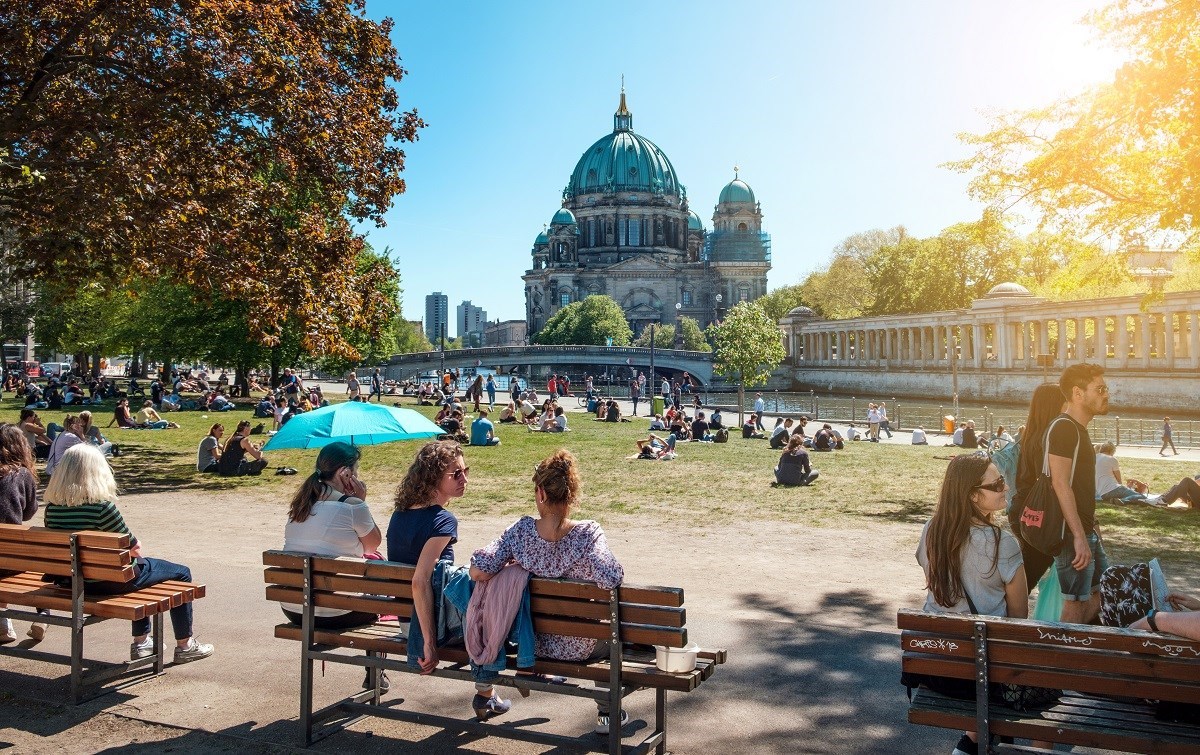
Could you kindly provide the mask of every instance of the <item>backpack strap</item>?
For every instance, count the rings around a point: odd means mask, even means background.
[[[1069,417],[1060,416],[1052,421],[1046,431],[1044,438],[1044,457],[1042,473],[1047,476],[1050,476],[1049,465],[1049,437],[1055,425],[1060,421],[1069,420]],[[1071,473],[1067,484],[1073,484],[1073,480],[1080,446],[1080,441],[1077,430],[1077,440],[1072,459]]]

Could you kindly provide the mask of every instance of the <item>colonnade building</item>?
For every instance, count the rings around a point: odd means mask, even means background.
[[[1142,296],[1055,302],[1036,297],[1019,284],[1003,283],[965,309],[919,314],[825,320],[806,307],[795,307],[780,323],[793,379],[803,387],[835,388],[892,395],[950,395],[949,382],[956,374],[961,398],[1024,401],[1036,384],[1067,365],[1084,361],[1102,365],[1109,371],[1125,373],[1127,381],[1114,380],[1114,390],[1137,391],[1149,406],[1172,406],[1185,399],[1190,406],[1200,385],[1200,291],[1168,293],[1148,306]]]

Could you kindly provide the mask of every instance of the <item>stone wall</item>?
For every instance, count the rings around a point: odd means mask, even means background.
[[[951,401],[953,378],[949,372],[927,370],[801,369],[792,369],[792,390],[830,392],[862,396],[921,398]],[[1196,409],[1196,398],[1200,393],[1200,376],[1193,372],[1166,374],[1138,371],[1111,371],[1105,375],[1110,391],[1110,414],[1133,410],[1158,411],[1169,414]],[[1008,370],[1003,372],[959,373],[959,402],[996,402],[1025,403],[1035,388],[1045,380],[1042,370]],[[1060,371],[1050,370],[1046,373],[1051,381],[1056,381]]]

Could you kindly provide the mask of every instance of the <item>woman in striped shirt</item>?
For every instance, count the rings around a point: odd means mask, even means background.
[[[63,455],[45,491],[45,524],[47,528],[73,531],[96,530],[130,535],[134,572],[133,580],[124,583],[89,581],[85,589],[89,594],[110,595],[131,592],[169,580],[192,581],[189,567],[163,560],[142,556],[142,544],[129,530],[116,506],[117,486],[108,463],[99,449],[89,444],[71,446]],[[174,654],[174,663],[184,663],[208,657],[213,651],[212,644],[199,644],[192,635],[192,602],[187,602],[170,609],[170,617],[177,644]],[[133,621],[130,660],[145,658],[154,653],[154,642],[150,635],[150,618]]]

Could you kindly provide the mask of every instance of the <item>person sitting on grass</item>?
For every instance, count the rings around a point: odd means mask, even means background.
[[[1146,486],[1138,481],[1130,478],[1127,486],[1123,480],[1118,461],[1115,458],[1115,443],[1105,442],[1096,446],[1095,477],[1096,501],[1110,500],[1118,504],[1147,503]]]
[[[105,437],[93,422],[93,414],[86,410],[79,413],[81,436],[86,441],[98,447],[105,456],[120,456],[122,451]]]
[[[117,507],[117,485],[107,461],[98,449],[88,444],[79,444],[67,450],[44,493],[46,528],[69,531],[94,530],[129,535],[134,571],[133,579],[125,583],[88,581],[85,590],[89,595],[118,595],[150,587],[168,580],[192,581],[192,572],[185,566],[144,555],[144,544],[131,533]],[[209,657],[214,651],[213,645],[198,643],[193,634],[193,602],[189,601],[170,608],[170,618],[176,641],[174,664],[181,664]],[[151,619],[147,617],[133,622],[130,661],[151,657],[155,652],[154,639],[150,637]]]
[[[221,412],[233,410],[235,405],[228,399],[218,391],[214,390],[207,395],[205,409],[208,411]]]
[[[536,406],[527,398],[521,401],[519,405],[520,416],[518,421],[522,424],[528,425],[536,423],[538,419],[538,414]]]
[[[811,468],[809,456],[803,445],[803,437],[794,434],[789,441],[787,447],[774,470],[777,483],[786,486],[807,486],[818,478],[819,472]]]
[[[742,437],[745,439],[762,439],[767,437],[765,434],[757,430],[757,416],[751,413],[742,426]],[[780,420],[779,424],[782,424]]]
[[[488,418],[489,412],[488,408],[481,406],[478,412],[478,417],[471,423],[470,445],[475,446],[495,446],[500,444],[500,440],[494,436],[494,425]]]
[[[109,428],[115,423],[119,428],[128,429],[136,429],[140,427],[133,417],[129,408],[129,402],[127,398],[120,398],[114,408],[114,415],[108,426]]]
[[[793,420],[790,418],[777,418],[775,425],[772,430],[769,440],[770,448],[778,450],[785,448],[789,442]]]
[[[812,450],[820,452],[827,452],[835,450],[836,446],[836,442],[831,425],[826,423],[822,427],[814,436],[812,442]]]
[[[666,426],[661,415],[659,414],[654,414],[650,422],[649,429],[653,431],[656,430],[666,430]]]
[[[221,453],[220,440],[224,430],[223,425],[216,423],[211,426],[209,434],[199,443],[197,461],[197,470],[202,473],[214,474],[218,472]]]
[[[268,464],[267,460],[256,445],[249,440],[251,423],[247,419],[239,422],[233,435],[222,450],[218,459],[218,474],[226,477],[252,475],[256,476],[261,474]],[[246,460],[247,455],[251,457],[251,461]]]
[[[911,445],[918,445],[927,446],[928,444],[927,436],[923,427],[918,427],[913,430]]]
[[[52,443],[47,457],[45,470],[48,477],[52,477],[57,466],[65,452],[73,446],[84,442],[78,417],[74,415],[66,415],[63,422],[63,430],[58,433]]]
[[[267,394],[256,404],[253,416],[260,419],[273,418],[275,403],[270,394]]]
[[[853,422],[848,425],[846,438],[852,441],[859,441],[863,440],[863,434],[856,426]]]
[[[178,424],[164,420],[155,410],[151,401],[146,400],[140,413],[141,421],[140,426],[150,429],[175,429],[179,427]]]
[[[1152,505],[1163,506],[1171,505],[1177,501],[1181,501],[1186,504],[1188,508],[1194,509],[1200,506],[1200,483],[1194,477],[1184,477],[1174,486],[1159,496],[1152,496],[1146,501]]]
[[[695,420],[691,423],[690,434],[690,440],[693,442],[712,442],[715,437],[709,433],[710,425],[705,419],[704,412],[697,412]]]
[[[552,414],[547,414],[540,427],[529,427],[530,431],[541,432],[550,432],[555,433],[568,431],[567,420],[563,407],[559,406],[555,406]]]
[[[42,424],[36,410],[25,408],[20,411],[18,426],[33,452],[35,459],[44,460],[48,457],[52,441],[48,436],[45,428]]]
[[[616,401],[609,399],[607,409],[604,419],[607,422],[630,422],[630,420],[622,416],[620,408]]]
[[[709,426],[711,430],[715,431],[723,428],[723,417],[720,408],[714,408],[709,419]]]
[[[505,424],[516,423],[518,422],[517,415],[517,410],[514,402],[510,401],[507,405],[500,410],[498,421]]]

